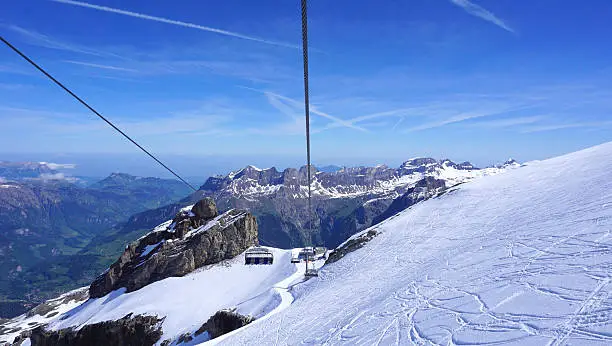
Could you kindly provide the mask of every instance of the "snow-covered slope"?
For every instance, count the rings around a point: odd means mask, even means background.
[[[131,313],[135,315],[154,315],[165,318],[162,324],[163,335],[158,344],[165,340],[169,340],[176,345],[180,336],[186,334],[194,338],[189,342],[180,345],[192,345],[208,340],[208,335],[204,333],[196,336],[195,332],[216,312],[222,309],[232,309],[241,314],[261,318],[267,315],[271,316],[292,303],[293,297],[289,292],[293,285],[303,280],[304,263],[291,264],[292,253],[300,249],[286,250],[270,248],[274,256],[274,265],[244,265],[244,255],[212,265],[203,267],[183,277],[173,277],[152,283],[134,292],[126,293],[124,288],[112,292],[103,297],[77,301],[63,298],[83,292],[86,296],[87,288],[76,290],[48,302],[63,302],[42,316],[35,314],[31,316],[23,315],[12,320],[4,325],[0,337],[0,346],[5,342],[11,343],[22,331],[44,324],[51,330],[70,328],[80,328],[85,325],[106,321],[117,320]],[[320,260],[315,263],[315,267],[321,267],[324,261]]]
[[[4,346],[4,343],[10,343],[24,331],[29,330],[48,323],[55,320],[63,314],[77,307],[85,301],[88,297],[87,291],[89,287],[84,287],[68,292],[56,298],[49,300],[33,309],[27,313],[2,323],[0,323],[0,345]]]
[[[468,344],[575,345],[612,344],[612,142],[568,155],[534,163],[500,175],[485,177],[463,185],[441,196],[416,205],[377,226],[380,234],[364,247],[323,268],[320,276],[294,288],[295,301],[286,310],[210,342],[232,345],[338,344],[357,345],[398,344],[433,344],[456,345]]]
[[[104,297],[90,300],[50,324],[50,329],[54,330],[111,320],[116,320],[130,313],[166,317],[162,325],[164,334],[160,342],[167,339],[174,340],[184,334],[192,334],[218,310],[235,308],[239,313],[259,318],[269,313],[280,306],[291,303],[292,297],[286,293],[287,288],[303,279],[303,264],[291,264],[291,250],[268,248],[274,253],[274,265],[244,265],[244,256],[240,255],[230,260],[204,267],[184,277],[174,277],[153,283],[131,293],[124,293],[124,289],[117,290]],[[203,334],[193,339],[191,344],[207,340],[207,335]]]

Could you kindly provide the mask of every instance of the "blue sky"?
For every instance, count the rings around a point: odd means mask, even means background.
[[[588,7],[577,1],[453,0],[337,1],[311,0],[310,5],[311,84],[313,161],[318,163],[359,164],[388,163],[394,165],[413,156],[431,156],[486,165],[514,157],[522,161],[545,158],[612,140],[612,48],[611,1],[591,0]],[[0,14],[0,32],[153,152],[165,157],[241,157],[237,166],[264,161],[284,165],[299,164],[305,155],[299,1],[145,1],[93,0],[87,4],[73,1],[6,1]],[[130,154],[137,150],[4,47],[0,51],[0,151],[13,158],[36,155]],[[178,170],[209,163],[175,160]],[[119,170],[121,165],[109,163],[109,170]]]

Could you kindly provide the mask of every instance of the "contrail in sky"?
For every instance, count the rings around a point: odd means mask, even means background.
[[[77,6],[94,9],[101,11],[119,14],[137,18],[159,22],[179,26],[196,29],[223,35],[262,43],[266,44],[295,49],[301,49],[301,46],[293,44],[269,40],[220,29],[166,18],[153,16],[145,14],[124,10],[72,0],[50,0],[52,1]]]

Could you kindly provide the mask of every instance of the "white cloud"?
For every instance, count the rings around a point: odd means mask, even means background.
[[[98,10],[148,20],[195,29],[238,38],[262,43],[272,45],[290,48],[301,49],[301,46],[287,43],[269,40],[220,29],[166,18],[153,16],[145,14],[98,5],[78,1],[68,0],[51,0],[51,1]]]
[[[487,121],[483,121],[470,124],[469,126],[476,127],[496,128],[500,128],[511,127],[521,125],[531,124],[535,123],[544,119],[544,116],[530,116],[528,117],[519,117],[504,119],[495,120]]]
[[[41,165],[45,165],[49,167],[49,168],[53,170],[60,169],[72,169],[76,168],[76,164],[60,164],[56,163],[40,162]]]
[[[503,21],[489,11],[478,5],[473,3],[468,0],[449,0],[454,4],[462,8],[467,12],[472,15],[476,16],[492,23],[510,32],[515,33],[514,29],[510,27]]]
[[[285,103],[281,102],[279,98],[273,94],[265,91],[265,95],[269,104],[271,105],[282,113],[294,120],[298,119],[300,116],[299,112],[293,107],[289,106]]]
[[[420,125],[409,128],[405,131],[412,132],[426,130],[441,127],[447,125],[461,122],[473,119],[496,115],[501,113],[499,112],[466,112],[448,118],[425,123]]]
[[[294,99],[272,92],[241,86],[241,88],[258,92],[265,95],[272,106],[278,109],[285,114],[293,118],[293,113],[292,108],[288,108],[284,106],[279,106],[279,101],[283,101],[295,107],[304,107],[304,103]],[[364,132],[368,132],[368,130],[362,127],[354,125],[353,123],[321,111],[310,103],[310,113],[332,121],[340,127],[352,128],[353,129]],[[277,100],[272,102],[269,100]],[[314,130],[313,133],[318,131]]]
[[[30,87],[29,85],[14,83],[0,83],[0,89],[8,90],[11,91],[22,90],[22,89]]]
[[[392,130],[394,130],[403,122],[404,118],[405,117],[400,117],[399,119],[392,128]]]
[[[577,128],[595,128],[593,129],[602,128],[608,128],[612,127],[612,121],[597,121],[595,122],[569,123],[563,124],[554,124],[538,126],[530,127],[527,128],[522,131],[524,133],[529,133],[550,131],[566,129]]]
[[[42,173],[36,178],[27,178],[27,180],[31,180],[46,181],[44,182],[51,181],[60,181],[75,182],[79,180],[78,178],[70,176],[67,176],[63,173]]]
[[[232,121],[231,113],[235,110],[226,109],[222,106],[210,106],[212,107],[188,111],[176,112],[165,116],[136,118],[124,118],[113,116],[108,116],[117,126],[129,135],[139,137],[143,136],[176,135],[207,134],[211,135],[223,133],[227,134],[227,128],[220,132],[222,126],[227,125]],[[52,112],[19,108],[0,107],[0,120],[7,131],[22,129],[25,125],[33,133],[63,136],[70,134],[91,134],[112,133],[112,129],[108,125],[87,113],[70,113]]]
[[[62,180],[66,179],[66,176],[62,173],[42,173],[41,175],[40,173],[39,179],[44,180]]]
[[[100,57],[111,57],[126,60],[125,57],[110,52],[93,49],[79,45],[65,42],[55,39],[43,34],[14,25],[9,25],[8,28],[26,38],[30,44],[50,49],[58,50]]]
[[[83,66],[96,68],[110,70],[118,71],[131,72],[138,72],[138,70],[127,68],[108,65],[98,64],[78,61],[68,60],[64,60],[64,62]]]
[[[351,119],[347,120],[348,123],[355,124],[369,120],[386,117],[395,117],[400,118],[398,122],[393,128],[394,130],[399,124],[404,116],[408,115],[412,112],[422,110],[424,107],[415,107],[411,108],[402,108],[394,110],[387,111],[375,113],[363,116],[356,117]],[[316,131],[321,132],[331,129],[339,127],[340,125],[336,123],[332,123]]]

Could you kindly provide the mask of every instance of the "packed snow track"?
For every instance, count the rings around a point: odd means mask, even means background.
[[[257,343],[263,345],[325,345],[336,344],[359,345],[500,345],[509,344],[532,345],[612,345],[612,142],[550,160],[530,163],[526,166],[500,175],[486,177],[458,187],[441,196],[416,205],[377,226],[380,234],[362,248],[323,268],[319,276],[295,287],[292,291],[295,299],[289,307],[265,319],[234,332],[223,339],[223,344],[238,345]]]

